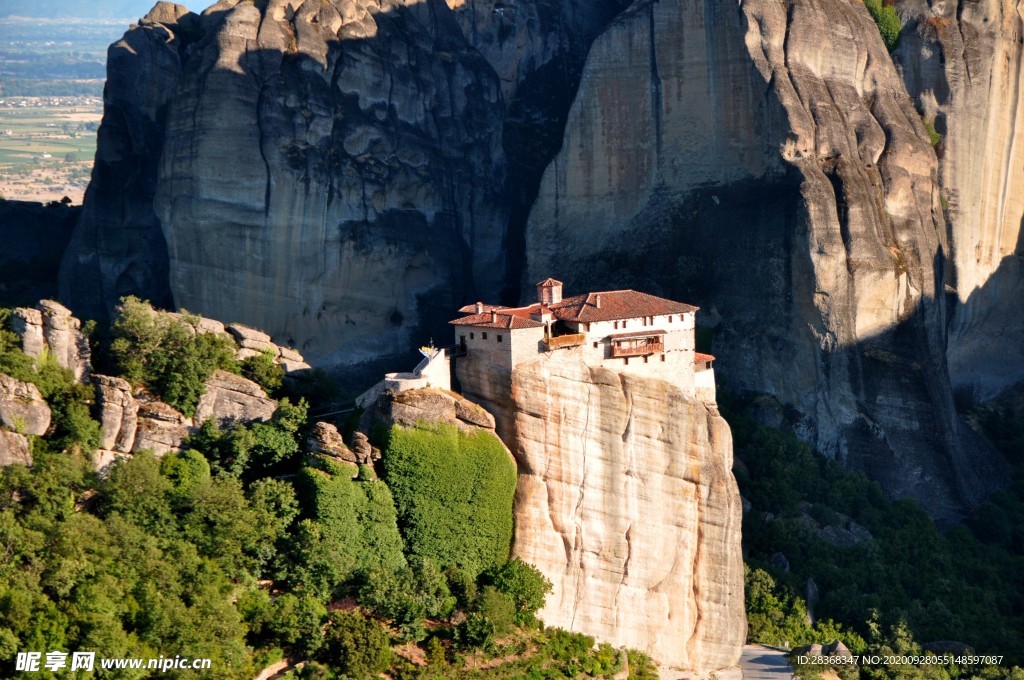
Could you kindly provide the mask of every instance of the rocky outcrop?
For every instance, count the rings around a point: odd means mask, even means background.
[[[162,455],[171,452],[179,452],[183,450],[184,444],[190,433],[191,420],[167,404],[153,400],[141,400],[139,404],[137,430],[132,452],[136,453],[142,450],[149,450],[158,455]]]
[[[218,369],[205,383],[205,391],[197,404],[194,421],[198,425],[209,419],[214,419],[222,426],[248,422],[269,420],[276,408],[276,402],[268,397],[261,387],[252,381],[237,375]]]
[[[102,439],[101,448],[112,452],[129,453],[133,450],[138,424],[138,404],[127,381],[112,376],[94,375],[92,379],[97,388],[97,402],[100,413],[100,420],[102,431]]]
[[[770,393],[805,415],[800,433],[822,451],[879,480],[891,495],[917,497],[935,516],[954,517],[987,493],[1001,468],[993,450],[974,439],[955,413],[945,360],[944,257],[948,252],[934,155],[921,121],[862,3],[746,1],[736,6],[636,1],[593,45],[566,130],[562,150],[547,170],[528,225],[525,287],[551,274],[579,289],[633,287],[700,304],[713,330],[717,373],[731,389]]]
[[[32,458],[28,440],[24,435],[17,433],[0,430],[0,467],[4,467],[17,463],[32,466]]]
[[[51,410],[35,385],[17,380],[0,372],[0,425],[19,433],[41,436],[49,429],[51,418]]]
[[[253,3],[223,1],[203,14],[209,35],[187,59],[169,115],[154,205],[169,249],[171,286],[176,304],[216,318],[235,318],[262,329],[322,364],[354,364],[406,353],[420,335],[441,334],[441,313],[455,302],[452,282],[494,291],[504,282],[502,192],[506,170],[501,145],[501,86],[491,68],[466,41],[448,9],[436,2],[273,2],[263,12]]]
[[[162,3],[111,47],[106,110],[85,212],[62,268],[62,296],[94,317],[129,291],[164,305],[171,291],[174,303],[216,318],[236,318],[262,329],[324,366],[393,363],[388,354],[404,358],[424,338],[446,336],[448,310],[472,298],[514,295],[522,256],[522,227],[543,168],[554,154],[590,42],[629,1],[528,3],[398,0],[272,0],[268,4],[222,0],[197,17],[178,6]]]
[[[494,417],[478,405],[459,395],[449,391],[430,388],[425,388],[399,392],[385,391],[373,404],[369,405],[360,422],[359,430],[364,433],[372,433],[377,425],[412,427],[421,422],[434,423],[449,423],[468,433],[480,430],[494,431],[495,427]]]
[[[895,4],[906,23],[894,58],[922,116],[943,136],[938,145],[943,204],[949,220],[951,254],[948,281],[955,290],[949,340],[949,368],[954,385],[969,401],[984,401],[1024,377],[1024,256],[1024,145],[1020,141],[1024,131],[1024,24],[1019,3],[1012,0],[994,0],[941,2],[937,0],[898,0]]]
[[[112,315],[119,297],[133,294],[165,307],[172,303],[169,287],[167,249],[153,205],[158,166],[164,144],[166,120],[173,105],[186,51],[203,34],[199,17],[181,6],[159,1],[151,12],[108,49],[103,121],[99,129],[93,173],[84,201],[83,213],[61,266],[60,297],[85,318],[102,318]]]
[[[11,329],[21,337],[23,352],[34,358],[38,358],[45,352],[54,358],[59,365],[70,370],[76,380],[86,379],[91,371],[91,352],[88,339],[81,331],[81,323],[66,307],[52,300],[41,300],[35,308],[15,308],[11,318]]]
[[[735,665],[745,638],[742,561],[740,544],[741,500],[732,472],[731,431],[714,406],[690,400],[679,386],[657,379],[619,374],[607,368],[590,368],[565,353],[517,367],[506,376],[470,360],[456,363],[465,392],[496,416],[498,432],[519,463],[513,554],[538,567],[555,586],[539,616],[546,624],[583,632],[613,644],[643,650],[665,665],[702,673]]]

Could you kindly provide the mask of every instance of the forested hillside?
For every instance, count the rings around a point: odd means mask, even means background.
[[[195,332],[196,318],[155,313],[146,303],[127,299],[110,329],[89,326],[95,368],[128,380],[138,398],[158,397],[184,413],[193,413],[210,376],[217,370],[241,373],[260,383],[278,402],[269,420],[222,425],[213,417],[194,429],[180,450],[157,456],[145,450],[122,456],[98,473],[94,454],[103,438],[94,383],[78,380],[51,355],[28,357],[9,328],[10,313],[0,314],[0,373],[36,386],[54,415],[44,435],[30,437],[32,466],[16,463],[0,469],[0,676],[12,677],[16,651],[94,650],[98,657],[203,656],[212,660],[208,678],[251,678],[262,668],[283,658],[300,665],[295,678],[368,678],[388,669],[394,678],[610,677],[624,667],[626,655],[583,635],[544,628],[535,616],[550,586],[533,567],[509,557],[516,467],[498,439],[483,430],[470,435],[445,425],[377,430],[375,444],[383,449],[385,464],[379,469],[305,451],[310,409],[323,409],[338,388],[325,378],[289,381],[267,355],[256,353],[239,363],[229,340],[216,334]],[[642,654],[630,653],[630,678],[653,678],[653,668]],[[196,677],[192,671],[170,671],[166,677]]]

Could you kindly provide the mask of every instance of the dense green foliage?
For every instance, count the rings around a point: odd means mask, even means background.
[[[213,471],[217,473],[223,472],[236,477],[243,477],[247,480],[296,469],[300,451],[298,440],[307,418],[308,406],[303,400],[294,405],[285,397],[280,402],[271,420],[266,423],[256,422],[246,426],[239,426],[223,429],[212,419],[203,423],[195,433],[190,436],[186,443],[190,447],[203,451],[210,461]]]
[[[355,611],[338,611],[331,615],[326,637],[324,660],[346,676],[357,680],[374,677],[389,667],[391,659],[390,641],[387,631],[379,624]]]
[[[852,649],[919,648],[930,641],[953,640],[968,644],[979,653],[1005,655],[1009,665],[1024,661],[1024,565],[1019,446],[1024,424],[1000,412],[985,414],[994,441],[1008,452],[1016,447],[1015,487],[992,497],[967,524],[941,532],[915,502],[887,500],[877,484],[818,455],[793,435],[758,426],[745,415],[744,404],[720,393],[720,404],[733,429],[737,458],[736,475],[743,495],[753,507],[744,517],[744,541],[749,569],[747,580],[750,639],[773,644],[796,644],[840,638]],[[813,579],[821,598],[814,608],[819,623],[812,629],[806,624],[804,593],[808,579]],[[866,540],[830,541],[823,529],[846,530],[859,527],[870,534]],[[787,573],[772,556],[782,554],[791,567]],[[951,678],[970,669],[946,670]]]
[[[497,438],[484,431],[468,434],[449,424],[422,425],[412,428],[393,428],[389,435],[383,461],[386,480],[394,495],[401,529],[410,553],[430,559],[443,568],[454,565],[474,576],[488,567],[500,565],[507,559],[512,537],[512,505],[516,480],[516,467]]]
[[[171,457],[162,464],[175,472],[173,479],[161,473],[161,462],[143,453],[115,466],[108,480],[97,481],[83,456],[51,453],[36,449],[33,469],[15,465],[0,471],[0,544],[5,545],[5,559],[0,560],[0,640],[19,650],[77,649],[95,651],[100,657],[179,655],[211,657],[215,671],[205,677],[250,678],[254,674],[246,641],[247,628],[232,600],[240,592],[252,588],[273,553],[287,520],[279,508],[260,499],[268,494],[251,489],[247,494],[237,482],[226,478],[212,480],[194,457],[179,465]],[[11,675],[12,654],[0,656],[0,675]]]
[[[378,481],[361,482],[352,480],[350,469],[332,461],[320,460],[317,468],[305,467],[298,473],[297,484],[307,509],[306,518],[298,524],[296,541],[306,560],[297,573],[297,580],[323,598],[336,594],[359,572],[385,571],[389,573],[401,569],[405,564],[401,539],[397,528],[394,503],[388,485]]]
[[[187,450],[158,459],[145,451],[114,464],[99,477],[83,452],[98,443],[99,425],[88,416],[94,393],[46,356],[35,362],[20,352],[17,336],[0,330],[0,370],[36,384],[54,409],[53,433],[33,440],[34,466],[12,465],[0,471],[0,673],[10,675],[13,651],[68,649],[94,651],[101,657],[199,656],[212,658],[211,678],[252,677],[259,668],[288,656],[308,661],[302,677],[369,678],[385,668],[395,677],[608,677],[619,662],[614,650],[577,635],[539,629],[535,616],[551,586],[531,565],[508,560],[516,468],[491,434],[466,435],[448,426],[394,431],[387,450],[396,457],[388,478],[402,494],[404,543],[392,490],[366,465],[357,470],[320,456],[301,456],[309,405],[283,398],[270,421],[222,427],[209,420],[186,441]],[[112,330],[97,332],[92,346],[106,372],[118,373],[188,411],[200,395],[202,381],[217,367],[233,368],[225,348],[197,341],[188,320],[153,313],[147,304],[128,298]],[[429,664],[417,669],[391,652],[393,644],[422,644]],[[268,362],[255,357],[241,369],[275,389]]]
[[[188,416],[193,415],[197,404],[205,389],[204,383],[218,368],[237,372],[239,368],[235,358],[235,345],[231,339],[217,333],[197,333],[188,316],[178,319],[165,314],[155,313],[150,304],[133,297],[125,297],[117,309],[118,315],[111,328],[113,339],[110,345],[110,353],[122,376],[134,384],[143,384],[153,393]]]
[[[267,350],[253,356],[248,357],[241,362],[241,375],[257,383],[269,394],[273,395],[278,393],[283,385],[285,372],[283,367],[276,363],[273,354]]]
[[[864,3],[873,19],[877,25],[885,45],[889,52],[893,51],[897,46],[902,28],[902,23],[894,7],[886,0],[864,0]]]

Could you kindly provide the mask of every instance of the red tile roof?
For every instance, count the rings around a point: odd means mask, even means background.
[[[580,322],[596,322],[664,315],[690,313],[697,311],[698,307],[631,290],[618,290],[586,294],[565,298],[561,302],[550,305],[555,316],[559,319]]]
[[[536,286],[564,286],[563,282],[557,280],[549,277],[544,280],[537,283]]]
[[[470,315],[449,322],[454,325],[510,328],[521,328],[540,327],[542,323],[530,319],[531,315],[539,315],[544,311],[550,311],[554,318],[562,320],[587,323],[697,312],[698,307],[631,290],[617,290],[573,296],[547,306],[537,303],[522,307],[513,308],[496,305],[483,305],[484,314],[476,314],[476,304],[460,307],[459,312]],[[498,326],[491,321],[491,311],[498,312]],[[520,321],[503,321],[501,317],[514,317]],[[547,279],[540,284],[550,282],[561,284],[553,279]]]
[[[508,309],[508,306],[497,305],[493,305],[485,303],[480,303],[484,312],[489,312],[492,310],[501,310]],[[475,314],[476,312],[476,303],[472,303],[464,306],[457,310],[462,313]]]
[[[511,329],[534,328],[540,328],[544,326],[543,322],[531,320],[528,315],[524,317],[512,314],[499,312],[493,315],[488,312],[481,314],[474,314],[450,321],[449,323],[453,325],[483,328]]]
[[[714,361],[716,359],[713,355],[696,352],[695,355],[695,363],[702,363]]]

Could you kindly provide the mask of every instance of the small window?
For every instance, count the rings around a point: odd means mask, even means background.
[[[617,321],[616,321],[612,323],[614,323],[614,329],[618,329],[619,327],[619,322]]]
[[[471,332],[470,335],[470,339],[475,339],[475,333]]]
[[[466,338],[467,337],[463,334],[464,335],[460,335],[460,344],[465,344]]]
[[[670,315],[668,318],[668,323],[672,323],[673,321],[673,316]]]
[[[629,357],[625,357],[624,360],[624,365],[628,365],[629,363]]]
[[[483,340],[487,340],[488,339],[488,335],[487,332],[482,332],[482,338]]]
[[[496,337],[497,342],[501,343],[502,341],[503,343],[503,335],[499,334]]]
[[[649,356],[647,355],[646,354],[643,358],[645,364],[648,363]]]
[[[665,362],[665,354],[661,354],[661,361],[664,362]]]
[[[598,348],[599,346],[599,342],[593,342],[593,346],[594,348]]]

